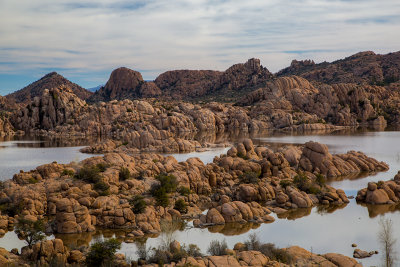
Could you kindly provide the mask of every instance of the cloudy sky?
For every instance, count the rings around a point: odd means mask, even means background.
[[[400,0],[394,0],[235,0],[165,0],[160,1],[146,0],[132,1],[112,0],[0,0],[0,94],[3,95],[23,87],[51,71],[56,71],[71,80],[87,88],[105,83],[114,67],[124,66],[140,71],[145,79],[150,80],[166,70],[177,69],[209,69],[224,70],[233,64],[243,62],[252,57],[260,58],[262,65],[275,72],[289,65],[292,59],[312,59],[317,62],[342,58],[360,51],[372,50],[378,53],[386,53],[400,50]]]

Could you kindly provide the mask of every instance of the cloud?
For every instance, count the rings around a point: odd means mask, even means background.
[[[243,62],[251,57],[261,58],[262,64],[274,72],[290,64],[291,59],[311,58],[316,61],[333,60],[361,51],[368,50],[384,53],[397,50],[400,46],[400,22],[400,3],[396,0],[373,1],[303,0],[298,1],[280,0],[250,0],[246,1],[232,0],[219,1],[201,0],[160,0],[120,1],[102,0],[60,1],[44,0],[3,0],[0,4],[0,74],[38,73],[48,69],[61,69],[79,80],[86,76],[88,80],[106,79],[113,68],[124,66],[139,70],[146,70],[143,76],[147,79],[152,79],[165,70],[186,68],[193,69],[213,69],[224,70],[234,63]]]

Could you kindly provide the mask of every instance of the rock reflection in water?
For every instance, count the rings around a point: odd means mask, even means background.
[[[316,211],[317,213],[322,215],[325,214],[332,213],[340,209],[344,209],[348,204],[349,203],[345,203],[341,205],[321,205],[317,206]]]
[[[360,205],[367,208],[368,212],[370,218],[374,218],[378,216],[379,215],[384,215],[387,213],[392,213],[400,211],[400,203],[390,204],[375,205],[369,204],[362,203],[358,204]]]
[[[288,210],[288,211],[277,214],[277,216],[279,219],[283,219],[294,220],[307,216],[311,214],[312,207],[308,208],[301,208]]]
[[[212,233],[220,233],[224,235],[229,236],[240,235],[246,233],[251,230],[256,229],[260,227],[260,224],[256,223],[226,223],[228,224],[221,225],[217,225],[209,227],[208,226],[208,231]]]

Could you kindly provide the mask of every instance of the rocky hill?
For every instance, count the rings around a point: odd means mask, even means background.
[[[53,72],[46,75],[40,79],[25,87],[17,91],[6,96],[7,98],[16,102],[17,103],[27,103],[32,100],[36,96],[41,96],[45,89],[49,89],[56,88],[63,85],[69,87],[79,98],[83,99],[87,99],[93,92],[88,91],[80,86],[70,81],[56,72]]]
[[[268,71],[265,67],[261,66],[259,59],[249,59],[246,63],[236,64],[229,68],[224,72],[208,70],[180,70],[168,71],[158,76],[154,82],[145,82],[139,72],[123,67],[113,71],[106,85],[93,95],[89,100],[91,102],[108,101],[112,100],[135,99],[153,97],[160,97],[168,99],[201,100],[201,99],[216,100],[226,102],[234,100],[245,93],[258,88],[273,78],[273,74]]]
[[[303,77],[309,80],[317,81],[331,84],[336,83],[355,83],[360,84],[364,83],[372,85],[378,85],[385,86],[400,81],[400,51],[383,55],[376,54],[370,50],[365,52],[361,52],[341,60],[338,60],[331,63],[325,62],[317,64],[310,60],[301,61],[293,60],[290,66],[277,73],[277,76],[282,76],[295,75]]]

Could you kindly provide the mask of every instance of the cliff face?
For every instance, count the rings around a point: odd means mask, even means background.
[[[79,116],[81,108],[86,104],[84,100],[82,100],[75,95],[70,88],[64,86],[58,87],[60,88],[45,89],[40,97],[36,97],[24,108],[15,113],[13,120],[17,128],[26,131],[37,129],[54,130],[57,126],[65,124],[73,124],[73,119]]]
[[[361,52],[341,60],[338,60],[331,63],[325,62],[317,64],[309,60],[301,61],[293,60],[290,66],[277,73],[277,76],[282,76],[295,75],[303,77],[309,80],[317,81],[331,84],[334,83],[351,83],[375,85],[389,85],[389,84],[400,81],[400,52],[391,53],[384,55],[379,55],[370,51],[365,52]]]

